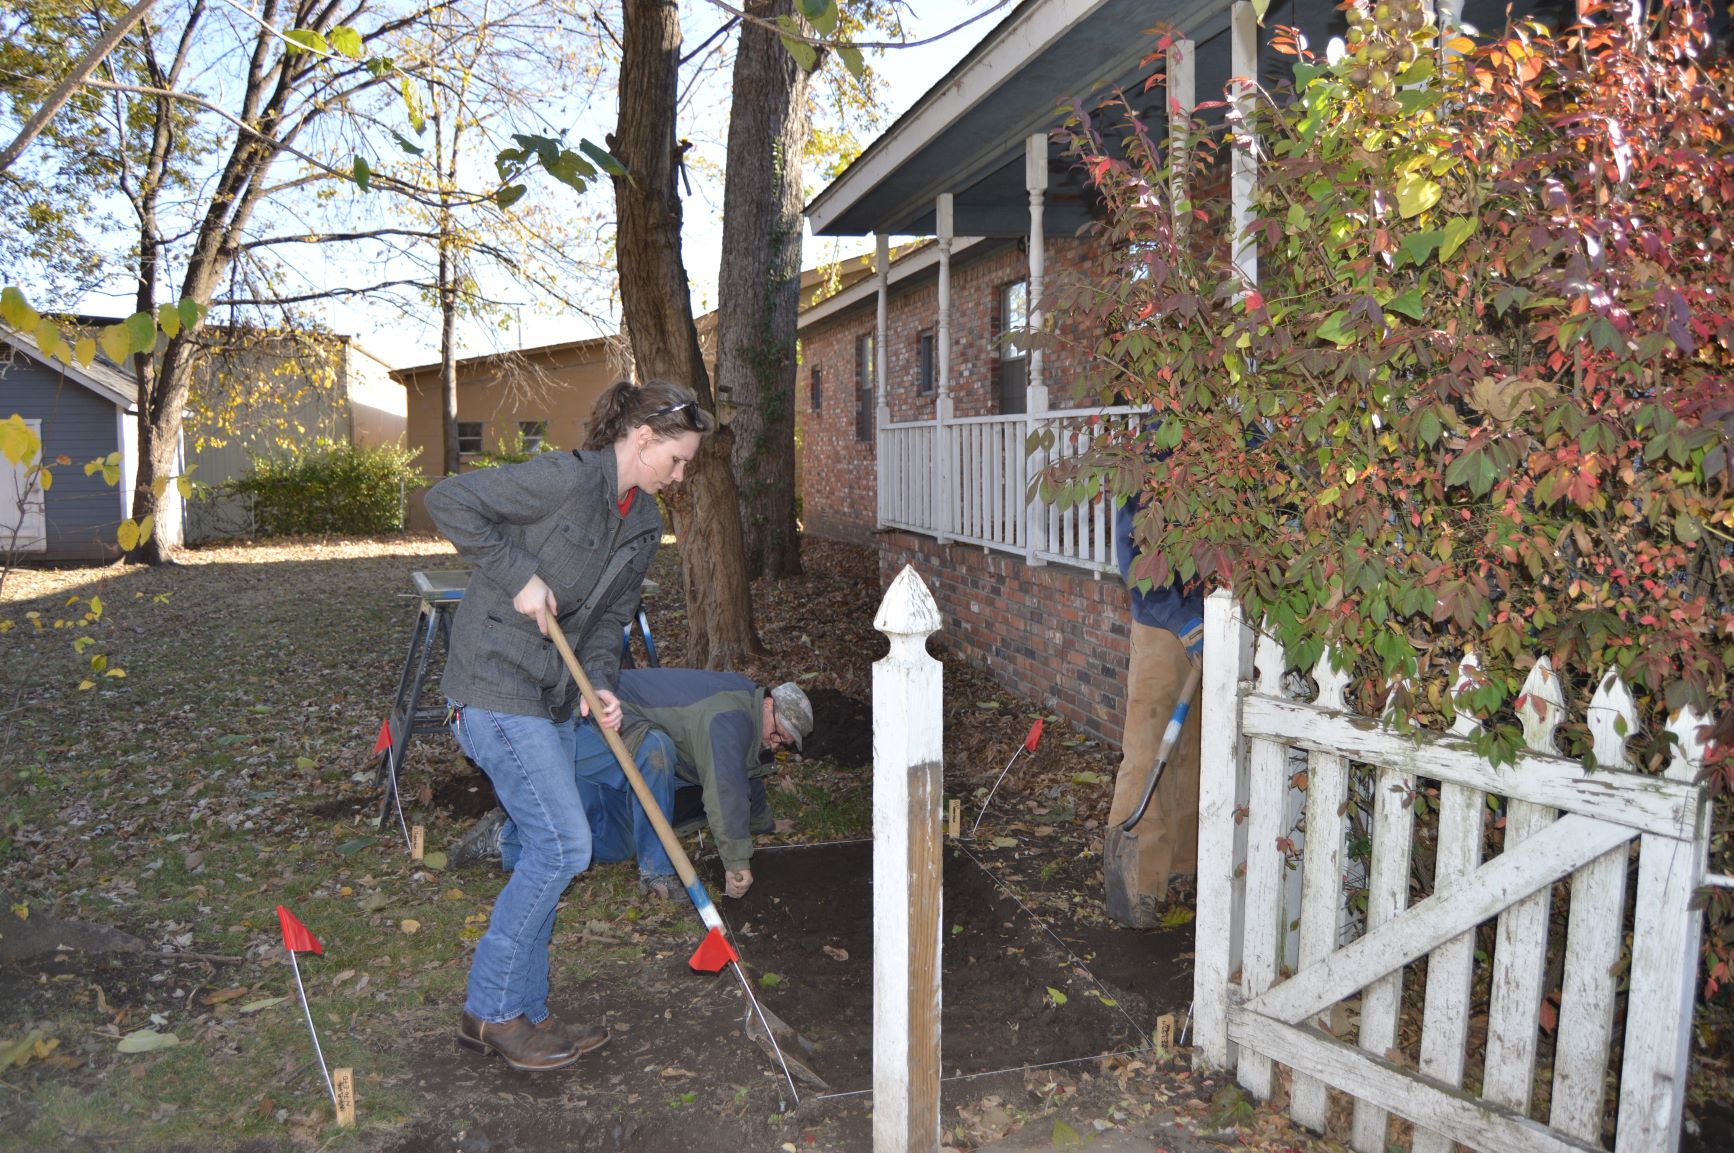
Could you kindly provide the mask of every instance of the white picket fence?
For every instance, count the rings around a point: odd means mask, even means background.
[[[1476,722],[1460,717],[1455,734],[1402,734],[1345,706],[1348,678],[1320,660],[1310,703],[1283,689],[1288,662],[1280,645],[1246,627],[1227,592],[1217,592],[1206,607],[1195,985],[1195,1041],[1201,1062],[1233,1070],[1248,1093],[1267,1099],[1276,1087],[1273,1062],[1290,1068],[1290,1114],[1322,1132],[1329,1088],[1354,1098],[1353,1146],[1365,1153],[1385,1153],[1388,1111],[1413,1122],[1415,1153],[1449,1153],[1454,1141],[1476,1150],[1532,1152],[1600,1149],[1608,1111],[1617,1107],[1617,1153],[1653,1153],[1678,1147],[1702,921],[1690,902],[1706,877],[1709,806],[1697,779],[1704,751],[1695,735],[1701,720],[1687,713],[1668,726],[1678,743],[1662,778],[1625,771],[1626,737],[1639,727],[1631,696],[1619,679],[1605,676],[1589,708],[1597,771],[1557,755],[1552,738],[1565,713],[1558,673],[1539,660],[1518,703],[1529,751],[1512,764],[1493,766],[1466,741]],[[1345,813],[1354,782],[1371,773],[1374,795],[1365,919],[1344,919]],[[1417,789],[1432,782],[1439,788],[1437,827],[1422,823],[1436,855],[1429,895],[1410,906]],[[1399,1034],[1406,968],[1426,959],[1419,1045],[1403,1046]],[[1563,976],[1549,981],[1548,933],[1556,893],[1570,892]],[[1504,805],[1503,849],[1483,861],[1484,826],[1494,803]],[[1556,995],[1551,1063],[1543,1064],[1542,1005]],[[1490,958],[1477,955],[1476,930],[1497,918]],[[1305,750],[1304,796],[1289,758],[1291,749]],[[1627,915],[1627,875],[1636,854],[1636,899]],[[1532,1118],[1540,1083],[1546,1082],[1546,1122]],[[1476,1012],[1476,989],[1490,990],[1490,1003]],[[1624,1016],[1615,1013],[1624,974]],[[1629,934],[1629,969],[1620,966]]]
[[[881,426],[878,436],[878,524],[1025,556],[1034,563],[1059,563],[1100,571],[1114,570],[1111,497],[1102,492],[1063,511],[1031,496],[1034,479],[1053,462],[1081,455],[1104,425],[1127,428],[1139,420],[1139,409],[1116,407],[896,423]],[[1030,450],[1033,435],[1052,430],[1053,442]]]

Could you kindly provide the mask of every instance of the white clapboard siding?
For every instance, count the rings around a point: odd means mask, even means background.
[[[1616,970],[1621,950],[1629,846],[1621,846],[1573,874],[1563,986],[1561,993],[1549,1122],[1555,1129],[1589,1140],[1599,1140],[1602,1127],[1604,1090],[1613,1030],[1617,985]],[[1598,767],[1627,769],[1626,740],[1640,727],[1636,707],[1623,682],[1611,670],[1603,677],[1586,715]]]
[[[1559,672],[1539,658],[1517,704],[1528,748],[1513,765],[1493,766],[1473,751],[1478,721],[1462,708],[1452,734],[1401,733],[1346,708],[1343,678],[1323,660],[1314,671],[1319,696],[1309,704],[1283,691],[1283,651],[1267,638],[1252,652],[1253,634],[1226,593],[1207,600],[1195,989],[1197,1061],[1230,1070],[1254,1094],[1269,1094],[1277,1062],[1292,1070],[1291,1112],[1308,1126],[1321,1127],[1328,1087],[1355,1098],[1354,1145],[1382,1150],[1388,1113],[1412,1121],[1417,1153],[1450,1153],[1458,1144],[1495,1153],[1598,1149],[1607,1122],[1610,1052],[1622,1044],[1615,1148],[1623,1153],[1677,1150],[1701,919],[1690,903],[1708,868],[1709,804],[1696,779],[1705,756],[1698,716],[1684,713],[1669,724],[1676,755],[1662,778],[1631,772],[1624,745],[1638,724],[1630,694],[1616,677],[1603,676],[1585,720],[1595,742],[1591,769],[1558,755],[1553,737],[1566,713]],[[1375,775],[1365,932],[1345,941],[1339,922],[1346,862],[1343,818],[1357,762]],[[1531,1120],[1552,900],[1559,884],[1571,884],[1548,1120]],[[1431,779],[1440,782],[1433,892],[1407,908],[1415,789]],[[1293,835],[1286,749],[1308,750],[1307,808],[1298,909],[1285,905],[1283,837]],[[1405,965],[1427,960],[1418,1068],[1407,1068],[1394,1047]],[[1485,983],[1491,999],[1480,1097],[1465,1090],[1471,990]],[[1625,934],[1634,939],[1623,1037],[1615,1035],[1616,971]],[[1323,1014],[1358,997],[1361,1023],[1353,1044],[1332,1036]],[[1501,851],[1481,859],[1489,794],[1505,800]],[[1293,975],[1279,979],[1285,927],[1292,917],[1299,930]],[[1624,885],[1635,840],[1638,851],[1636,915],[1626,921]],[[1476,959],[1474,931],[1497,918],[1492,962]],[[1465,657],[1456,683],[1459,700],[1479,683],[1473,657]]]
[[[1500,915],[1496,929],[1488,1031],[1482,1093],[1485,1098],[1521,1112],[1527,1110],[1532,1094],[1552,895],[1550,886],[1520,900]],[[1530,751],[1553,756],[1553,736],[1564,715],[1564,697],[1559,678],[1547,657],[1540,658],[1526,679],[1516,707]],[[1554,822],[1557,810],[1529,801],[1512,799],[1506,817],[1504,846],[1507,853]]]
[[[1348,797],[1348,763],[1342,756],[1317,750],[1309,753],[1302,894],[1299,912],[1299,969],[1324,961],[1338,946],[1345,849],[1344,811]],[[1302,1124],[1322,1132],[1326,1121],[1327,1089],[1325,1083],[1295,1068],[1291,1085],[1291,1115]],[[1345,710],[1345,694],[1350,678],[1347,671],[1333,668],[1334,653],[1326,651],[1312,672],[1318,690],[1314,702],[1318,708],[1341,712]]]
[[[1274,739],[1254,739],[1248,744],[1249,806],[1247,825],[1247,862],[1244,899],[1246,911],[1241,984],[1243,998],[1251,999],[1265,991],[1275,981],[1281,956],[1282,913],[1285,855],[1278,842],[1288,833],[1283,820],[1287,790],[1286,748]],[[1254,659],[1255,691],[1268,695],[1282,695],[1286,654],[1274,637],[1265,632],[1257,640]],[[1242,1052],[1237,1071],[1239,1082],[1258,1098],[1269,1097],[1271,1090],[1271,1062],[1258,1054]]]
[[[1424,1074],[1453,1087],[1461,1085],[1465,1068],[1474,959],[1474,932],[1465,932],[1440,945],[1429,955],[1419,1067]],[[1449,893],[1480,865],[1485,795],[1476,789],[1447,781],[1441,785],[1434,891]],[[1451,1153],[1452,1140],[1441,1132],[1423,1127],[1416,1129],[1412,1153]],[[1460,664],[1454,693],[1459,699],[1478,685],[1478,664],[1473,653],[1467,653]],[[1464,737],[1472,736],[1480,724],[1460,706],[1453,731]]]
[[[1690,907],[1694,892],[1702,885],[1708,864],[1708,803],[1702,803],[1689,830],[1681,830],[1689,842],[1647,835],[1641,840],[1637,890],[1637,909],[1627,1013],[1628,1024],[1621,1081],[1617,1153],[1678,1148],[1702,920]],[[1665,775],[1676,781],[1695,781],[1705,751],[1697,732],[1709,720],[1687,709],[1667,726],[1675,741],[1673,757]]]

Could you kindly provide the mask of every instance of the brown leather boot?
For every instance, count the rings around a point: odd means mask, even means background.
[[[561,1068],[576,1061],[581,1052],[571,1041],[555,1032],[537,1028],[524,1014],[501,1023],[485,1022],[466,1011],[462,1017],[457,1041],[461,1048],[481,1054],[497,1053],[511,1068],[523,1071],[548,1071]]]
[[[608,1041],[610,1034],[606,1027],[598,1024],[588,1024],[563,1021],[551,1014],[537,1025],[538,1029],[553,1033],[574,1045],[581,1056],[599,1048]]]

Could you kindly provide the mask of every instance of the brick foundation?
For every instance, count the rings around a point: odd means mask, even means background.
[[[960,658],[985,671],[1008,690],[1043,704],[1093,735],[1117,745],[1121,737],[1129,645],[1129,614],[1125,588],[1111,575],[1096,580],[1087,572],[1062,566],[1027,567],[1023,558],[960,544],[941,544],[927,536],[890,530],[878,535],[881,580],[886,586],[906,564],[912,564],[933,593],[945,624],[934,637],[952,659]]]

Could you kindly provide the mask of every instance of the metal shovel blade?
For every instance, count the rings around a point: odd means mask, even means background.
[[[1140,929],[1155,928],[1160,922],[1160,909],[1156,898],[1148,892],[1142,892],[1138,870],[1138,834],[1124,831],[1119,825],[1110,825],[1106,837],[1103,856],[1103,870],[1105,885],[1105,910],[1110,918],[1125,927]]]
[[[831,1087],[808,1062],[807,1058],[816,1053],[816,1046],[790,1026],[760,1002],[756,1007],[750,1003],[746,1007],[743,1025],[746,1033],[775,1063],[780,1058],[794,1076],[804,1083],[821,1091],[827,1090]],[[767,1023],[772,1033],[766,1034],[765,1027]]]

